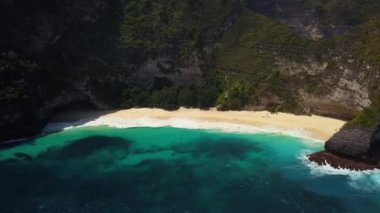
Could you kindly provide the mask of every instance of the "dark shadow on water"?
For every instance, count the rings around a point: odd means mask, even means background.
[[[40,131],[34,134],[36,136],[20,138],[6,141],[0,141],[0,149],[7,149],[24,144],[28,143],[32,143],[39,138],[52,133],[64,131],[68,127],[76,127],[81,126],[100,117],[101,116],[115,112],[117,110],[96,110],[87,107],[83,108],[79,107],[78,109],[74,108],[64,109],[60,109],[47,121],[46,125],[42,126]],[[59,123],[62,125],[55,125],[54,128],[46,132],[43,131],[43,127],[49,125],[49,123]]]
[[[151,148],[141,149],[143,148],[139,149],[135,149],[133,152],[133,154],[151,154],[161,152],[173,150],[169,147],[156,147],[152,146]]]
[[[33,160],[33,157],[27,154],[23,153],[15,153],[15,156],[17,159],[30,161]]]
[[[93,136],[94,137],[89,137],[71,142],[69,144],[62,147],[54,147],[45,152],[41,153],[37,158],[60,159],[68,159],[85,157],[93,154],[100,151],[105,150],[127,150],[131,147],[132,142],[126,139],[117,137]]]
[[[27,212],[110,212],[152,213],[163,212],[167,213],[190,212],[230,213],[273,212],[346,212],[339,200],[333,197],[320,195],[314,192],[306,190],[302,185],[288,180],[280,174],[267,169],[269,163],[264,159],[258,159],[254,162],[248,158],[250,153],[266,152],[263,148],[251,141],[237,138],[229,137],[217,139],[205,138],[187,143],[175,145],[168,148],[152,147],[152,149],[131,151],[132,141],[116,137],[93,136],[71,142],[59,147],[55,147],[39,155],[35,159],[23,153],[18,153],[15,161],[0,162],[0,213]],[[178,154],[186,154],[190,158],[172,159],[155,159],[145,160],[135,165],[114,166],[114,161],[119,157],[125,158],[133,154],[160,152],[170,150]],[[103,163],[110,163],[112,169],[106,170],[99,169]],[[241,161],[246,163],[244,167],[240,166]]]
[[[112,154],[117,153],[120,155],[125,156],[131,153],[129,149],[133,141],[123,138],[117,137],[97,136],[93,136],[69,142],[65,145],[52,147],[35,157],[29,155],[21,152],[15,153],[14,157],[0,162],[4,164],[17,163],[21,161],[28,162],[36,160],[40,160],[47,161],[51,163],[56,163],[61,164],[60,160],[61,161],[70,160],[75,160],[80,161],[89,156],[94,155],[99,152],[108,152],[108,160],[111,161],[118,156]],[[93,163],[99,163],[98,161]]]
[[[173,150],[178,153],[190,153],[194,157],[224,158],[222,159],[228,158],[242,160],[246,159],[246,158],[250,152],[259,152],[263,151],[262,148],[255,144],[251,141],[242,139],[232,138],[225,138],[217,139],[205,138],[196,141],[184,144],[177,145],[173,147]]]
[[[230,138],[223,138],[219,139],[205,138],[200,139],[186,143],[180,143],[167,147],[153,146],[149,148],[139,149],[134,150],[131,154],[150,154],[167,151],[173,151],[172,155],[181,154],[189,154],[196,158],[202,157],[215,158],[245,160],[249,153],[253,152],[258,153],[264,150],[258,145],[251,141],[242,139],[234,138]]]

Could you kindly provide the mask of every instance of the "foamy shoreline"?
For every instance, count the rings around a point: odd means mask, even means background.
[[[74,127],[95,126],[108,126],[118,128],[145,127],[159,127],[168,126],[180,128],[195,129],[212,129],[230,132],[237,132],[252,133],[259,132],[278,133],[297,137],[313,139],[321,141],[325,141],[341,128],[345,122],[341,120],[318,116],[304,116],[282,113],[273,114],[266,111],[231,111],[221,112],[214,109],[209,110],[189,109],[182,108],[175,111],[167,111],[159,109],[141,108],[139,109],[133,109],[114,111],[96,112],[92,117],[90,112],[77,113],[67,112],[60,115],[61,118],[59,122],[53,121],[46,126],[44,132],[50,132]],[[64,117],[70,118],[70,122],[61,122]]]
[[[191,129],[204,129],[219,130],[229,132],[258,133],[279,133],[296,137],[312,139],[314,141],[323,142],[331,136],[343,126],[345,122],[340,120],[317,116],[301,116],[283,113],[272,114],[266,111],[255,112],[247,111],[239,111],[219,112],[214,109],[205,111],[197,109],[180,109],[176,111],[167,111],[159,109],[135,109],[116,111],[72,111],[62,113],[56,116],[46,127],[44,131],[46,133],[67,129],[79,127],[100,126],[108,126],[116,128],[149,127],[160,127],[167,126]],[[317,176],[333,175],[346,176],[349,178],[349,184],[353,187],[359,190],[374,191],[378,191],[380,184],[380,170],[362,171],[356,171],[345,169],[336,169],[327,164],[322,166],[308,160],[307,155],[311,150],[305,150],[295,155],[309,169],[312,175]]]

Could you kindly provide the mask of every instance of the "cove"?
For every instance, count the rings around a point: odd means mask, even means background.
[[[168,127],[150,128],[141,127],[121,129],[100,126],[71,129],[43,136],[16,147],[0,150],[0,206],[1,212],[153,212],[161,212],[279,212],[378,212],[380,208],[380,175],[379,171],[359,172],[333,169],[327,166],[317,166],[305,160],[306,154],[323,149],[323,144],[310,140],[272,133],[229,133],[213,130],[192,130]]]

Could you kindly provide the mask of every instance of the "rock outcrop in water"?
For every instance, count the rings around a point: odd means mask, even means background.
[[[327,141],[325,145],[325,150],[328,152],[334,153],[338,155],[348,156],[356,158],[365,160],[367,154],[370,147],[371,132],[369,129],[361,127],[353,127],[351,128],[347,128],[340,131]]]
[[[380,124],[373,129],[366,128],[358,126],[346,128],[342,129],[326,142],[324,151],[309,155],[309,159],[321,165],[328,164],[336,168],[344,168],[356,170],[380,169]]]
[[[372,158],[377,161],[380,161],[380,124],[378,124],[375,129],[371,137],[370,148],[370,149],[368,153],[369,157]]]

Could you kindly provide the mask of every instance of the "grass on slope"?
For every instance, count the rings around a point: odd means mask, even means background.
[[[373,98],[373,102],[370,107],[369,107],[365,109],[361,112],[352,120],[347,123],[346,126],[356,126],[358,125],[370,128],[373,127],[379,122],[380,118],[380,92],[378,92],[377,96]]]
[[[164,50],[170,50],[173,54],[185,55],[190,52],[195,51],[201,51],[205,43],[213,40],[229,15],[240,8],[240,4],[232,0],[201,0],[187,1],[165,0],[129,0],[126,5],[125,10],[125,15],[121,30],[121,42],[126,49],[138,50],[144,52],[152,53],[156,52],[160,53]]]
[[[380,118],[380,79],[379,75],[380,65],[380,15],[374,17],[366,23],[360,26],[354,31],[349,33],[343,37],[342,41],[344,46],[349,47],[351,52],[359,58],[364,61],[370,64],[374,68],[368,70],[368,73],[363,73],[369,76],[371,80],[368,85],[371,96],[372,104],[357,115],[354,119],[347,123],[347,126],[359,125],[367,127],[373,127],[379,122]]]
[[[267,17],[245,10],[236,22],[225,34],[222,40],[221,45],[216,54],[216,66],[219,71],[225,78],[225,85],[226,91],[218,101],[219,108],[232,109],[237,109],[247,104],[257,102],[264,96],[277,96],[284,100],[284,103],[269,103],[269,107],[275,110],[294,111],[296,104],[291,92],[287,91],[286,86],[289,80],[286,76],[282,76],[274,67],[275,57],[279,56],[288,58],[294,60],[302,60],[302,52],[307,46],[309,42],[298,37],[287,27]],[[240,103],[232,94],[242,97]]]
[[[356,30],[350,33],[346,36],[344,41],[347,45],[351,45],[353,49],[354,53],[358,54],[358,55],[371,64],[380,68],[380,15],[374,17],[369,21],[361,26]]]

